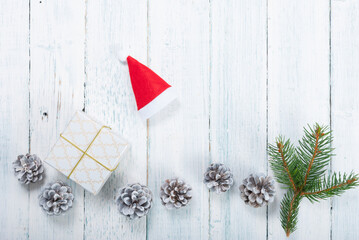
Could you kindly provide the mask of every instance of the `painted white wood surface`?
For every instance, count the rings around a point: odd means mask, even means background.
[[[210,116],[211,162],[223,162],[233,171],[235,183],[229,193],[219,195],[215,193],[210,193],[210,239],[266,239],[266,208],[257,209],[251,208],[244,204],[240,197],[239,185],[242,184],[242,180],[252,173],[266,173],[267,169],[266,150],[266,92],[267,88],[266,83],[267,76],[266,67],[266,5],[261,1],[240,1],[232,0],[223,5],[223,1],[213,1],[211,7],[211,53],[210,100]],[[254,229],[249,231],[243,229]]]
[[[355,152],[358,129],[354,124],[359,120],[358,77],[359,4],[353,0],[287,1],[283,0],[251,1],[220,0],[202,1],[173,1],[159,0],[107,1],[31,0],[27,1],[2,1],[0,7],[0,145],[1,189],[4,194],[0,197],[0,235],[2,239],[286,239],[279,221],[279,205],[283,192],[279,191],[276,201],[266,209],[251,209],[240,200],[238,187],[244,177],[253,172],[269,172],[266,151],[267,141],[272,142],[278,134],[283,134],[295,141],[302,136],[304,124],[317,122],[330,125],[334,131],[334,145],[337,149],[331,169],[343,171],[359,170]],[[47,165],[45,181],[29,187],[19,185],[12,173],[12,163],[18,155],[31,151],[44,159],[75,110],[82,109],[128,138],[131,147],[128,154],[97,196],[91,195]],[[304,200],[300,210],[299,228],[290,239],[357,239],[359,235],[356,203],[359,195],[357,188],[339,198],[313,205]],[[179,99],[147,122],[142,121],[136,111],[136,106],[130,84],[127,66],[118,62],[119,50],[125,50],[143,63],[148,65],[177,89]],[[155,196],[153,208],[148,217],[132,222],[120,216],[114,203],[114,196],[119,187],[135,182],[148,184]],[[66,216],[48,217],[39,209],[37,197],[43,184],[59,179],[68,182],[74,189],[76,200],[73,208]],[[194,196],[189,206],[177,211],[168,211],[160,204],[159,193],[160,186],[165,179],[177,176],[192,184]],[[234,172],[235,184],[230,192],[219,196],[208,191],[202,182],[203,173],[210,162],[224,162]]]
[[[291,139],[292,143],[297,145],[303,134],[303,127],[316,122],[323,124],[330,124],[330,100],[329,75],[330,54],[329,39],[329,2],[325,0],[315,1],[295,1],[277,0],[269,1],[268,8],[268,141],[272,144],[279,133]],[[301,203],[299,213],[298,230],[291,235],[291,239],[330,239],[330,201],[323,201],[312,205],[308,200],[304,199]],[[279,203],[282,198],[284,191],[279,191],[275,203],[269,207],[268,216],[268,239],[280,239],[284,237],[279,218]]]
[[[154,192],[155,200],[152,213],[148,218],[147,235],[148,239],[208,239],[208,219],[209,215],[208,192],[203,186],[202,175],[209,162],[209,117],[208,106],[209,54],[208,15],[209,5],[207,0],[193,1],[182,0],[176,1],[159,0],[149,2],[149,66],[162,77],[175,86],[179,99],[162,112],[149,120],[149,138],[148,179],[149,185]],[[192,186],[193,198],[188,207],[175,211],[168,211],[161,205],[159,197],[160,187],[166,179],[175,177],[182,178]]]
[[[0,236],[5,236],[9,239],[26,239],[29,231],[29,186],[20,186],[13,174],[12,162],[16,159],[17,155],[27,152],[29,147],[29,93],[28,89],[29,77],[29,5],[25,2],[6,1],[1,3],[0,12],[0,27],[1,31],[0,38],[0,113],[0,173],[1,189],[5,194],[0,199]],[[14,12],[18,14],[14,18]]]
[[[333,157],[332,166],[332,171],[349,172],[352,170],[359,172],[359,164],[356,152],[358,144],[357,138],[359,131],[359,100],[358,96],[359,90],[359,71],[358,67],[359,61],[359,30],[358,26],[359,20],[359,1],[350,1],[341,2],[339,1],[332,1],[331,42],[331,110],[331,119],[334,138],[333,146],[337,155]],[[347,192],[343,198],[333,198],[332,203],[332,230],[331,234],[333,239],[359,239],[359,233],[358,229],[359,219],[358,214],[359,208],[356,203],[359,199],[359,190]]]
[[[118,168],[111,176],[99,194],[95,196],[85,191],[85,216],[84,235],[85,239],[146,239],[146,217],[137,221],[130,221],[120,216],[113,200],[118,188],[130,183],[140,183],[146,185],[147,161],[147,124],[141,120],[136,111],[136,106],[133,95],[127,66],[119,62],[119,50],[126,49],[140,61],[146,64],[147,54],[147,5],[145,1],[87,1],[86,28],[86,67],[85,110],[100,121],[110,126],[128,140],[131,146],[129,152],[121,162]]]
[[[44,160],[49,151],[76,110],[84,108],[84,49],[85,31],[84,27],[85,5],[80,1],[74,2],[70,0],[64,1],[44,1],[32,0],[30,4],[30,81],[29,85],[30,101],[30,152],[38,154]],[[46,165],[46,175],[43,183],[30,186],[29,210],[29,239],[83,239],[84,213],[84,190],[78,185],[67,180],[66,176]],[[56,218],[45,218],[43,212],[39,210],[38,197],[42,184],[60,180],[71,183],[75,197],[73,210],[67,215]]]

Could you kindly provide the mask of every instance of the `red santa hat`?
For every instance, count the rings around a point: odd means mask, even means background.
[[[128,56],[127,59],[128,66],[133,90],[136,100],[138,111],[141,117],[146,120],[162,109],[175,99],[176,95],[173,89],[173,87],[166,82],[149,68],[130,56]]]

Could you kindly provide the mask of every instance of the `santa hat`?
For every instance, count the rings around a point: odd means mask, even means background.
[[[133,90],[136,100],[138,111],[141,117],[146,120],[162,109],[175,99],[176,95],[171,85],[170,85],[150,69],[136,60],[130,56],[128,56],[127,59],[128,66]]]

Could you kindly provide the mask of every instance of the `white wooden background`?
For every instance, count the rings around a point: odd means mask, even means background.
[[[334,133],[334,145],[337,155],[332,159],[331,170],[359,171],[358,153],[359,110],[359,0],[110,0],[0,0],[0,11],[0,239],[7,239],[221,239],[286,239],[279,221],[279,203],[284,191],[279,191],[275,202],[267,208],[255,209],[246,206],[239,197],[238,187],[242,179],[253,172],[269,172],[266,146],[281,132],[296,141],[302,134],[302,127],[308,123],[318,122],[330,125]],[[42,183],[22,187],[13,175],[12,163],[18,155],[28,152],[35,153],[44,158],[74,112],[81,109],[110,125],[130,141],[131,151],[97,196],[92,195],[46,165],[46,177]],[[302,204],[298,229],[290,239],[359,239],[359,190],[352,190],[341,197],[312,205],[306,200]],[[131,55],[149,66],[176,88],[179,94],[179,100],[145,123],[137,113],[127,68],[118,62],[118,52],[126,48]],[[148,184],[156,196],[153,207],[147,218],[130,222],[118,214],[113,198],[119,186],[134,182]],[[62,178],[73,187],[76,199],[73,209],[64,217],[48,217],[40,210],[37,197],[43,184]],[[194,196],[190,206],[177,211],[168,211],[162,207],[158,196],[161,183],[172,176],[182,177],[193,186]],[[203,173],[210,162],[223,162],[233,170],[236,184],[229,193],[218,195],[208,192],[202,182]]]

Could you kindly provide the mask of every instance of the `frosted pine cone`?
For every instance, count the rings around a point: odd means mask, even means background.
[[[49,215],[60,215],[66,212],[66,211],[72,207],[73,202],[74,198],[71,187],[67,185],[60,181],[56,181],[58,182],[48,184],[43,190],[41,194],[39,196],[39,203],[43,210]]]
[[[176,208],[177,209],[187,205],[189,201],[192,197],[191,192],[192,188],[182,180],[178,179],[179,178],[175,178],[170,180],[168,178],[161,187],[161,191],[160,195],[162,204],[167,208],[170,209]]]
[[[150,209],[152,205],[152,193],[148,187],[137,183],[135,184],[130,184],[120,189],[116,198],[116,204],[118,205],[118,209],[120,213],[126,216],[130,219],[135,219],[140,218],[146,215]]]
[[[256,208],[261,207],[267,205],[274,200],[275,192],[274,180],[270,176],[266,176],[262,173],[257,174],[251,174],[250,176],[243,180],[243,184],[239,188],[241,192],[241,197],[245,203],[251,206]]]
[[[27,154],[25,155],[20,155],[18,156],[16,161],[13,162],[13,166],[15,175],[19,181],[23,184],[35,183],[43,178],[43,174],[44,170],[41,159],[36,155],[35,154],[33,155]]]
[[[233,184],[233,176],[229,168],[222,164],[216,163],[212,163],[207,169],[204,176],[204,182],[210,190],[215,191],[218,193],[224,192],[228,191]]]

